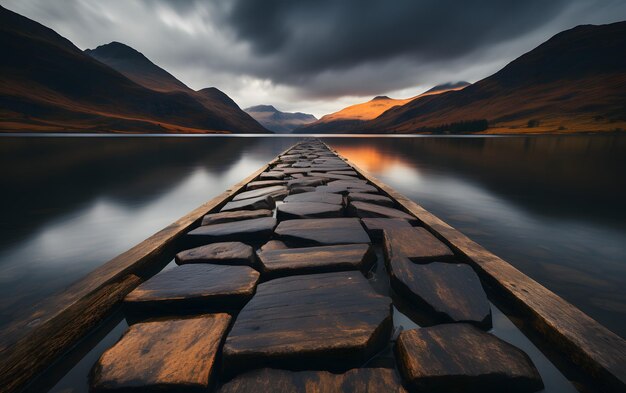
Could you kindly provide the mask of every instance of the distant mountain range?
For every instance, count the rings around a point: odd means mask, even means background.
[[[267,129],[277,133],[290,133],[295,129],[302,126],[316,121],[318,119],[314,115],[299,112],[293,113],[285,112],[281,112],[271,105],[258,105],[252,107],[246,108],[245,112],[249,114]]]
[[[398,106],[404,105],[418,97],[435,94],[451,90],[458,90],[470,84],[467,82],[458,82],[454,83],[449,83],[436,86],[425,92],[417,96],[405,99],[393,99],[386,96],[378,96],[367,102],[353,105],[345,108],[341,110],[324,116],[319,120],[301,127],[294,131],[297,133],[313,133],[346,132],[361,127],[368,121],[376,118],[389,109]]]
[[[559,33],[541,45],[515,60],[493,75],[457,91],[447,91],[434,95],[419,96],[403,105],[392,107],[374,119],[359,123],[347,130],[341,124],[328,128],[323,132],[384,133],[434,133],[455,132],[519,133],[617,131],[626,129],[626,34],[626,21],[604,25],[584,25]],[[308,128],[316,127],[314,122]]]
[[[0,131],[77,132],[133,132],[186,133],[209,132],[261,133],[268,131],[242,110],[225,94],[214,88],[193,91],[164,70],[154,64],[139,52],[123,44],[113,43],[84,52],[49,28],[0,6],[0,52],[4,54],[0,60]]]
[[[441,85],[415,97],[400,100],[381,95],[367,102],[348,107],[317,120],[314,116],[301,113],[283,113],[268,105],[252,107],[244,111],[226,94],[213,87],[195,91],[155,64],[135,49],[117,42],[82,51],[68,40],[46,27],[0,6],[0,99],[0,132],[46,132],[243,133],[285,132],[314,133],[519,133],[619,131],[626,128],[626,21],[604,25],[584,25],[559,33],[541,45],[513,61],[496,73],[471,85],[464,82]]]

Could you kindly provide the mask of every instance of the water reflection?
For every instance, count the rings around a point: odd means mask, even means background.
[[[0,196],[0,327],[14,319],[27,307],[62,289],[106,261],[144,239],[242,179],[294,142],[288,139],[259,138],[249,139],[221,138],[198,139],[146,138],[1,138],[0,143],[0,180],[4,191]]]
[[[326,141],[342,154],[415,201],[577,306],[618,334],[626,337],[626,210],[621,207],[626,195],[626,180],[623,176],[626,165],[626,136],[532,137],[496,138],[330,139]]]

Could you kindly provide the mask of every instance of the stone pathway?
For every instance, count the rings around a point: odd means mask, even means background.
[[[487,332],[492,326],[490,304],[477,274],[446,245],[420,225],[418,221],[319,141],[304,141],[291,148],[219,210],[206,215],[199,226],[189,232],[185,243],[189,246],[175,256],[178,265],[147,280],[125,298],[129,310],[143,311],[125,335],[97,361],[90,375],[93,392],[136,391],[303,392],[535,392],[544,386],[527,354]],[[396,300],[424,319],[420,329],[393,332],[392,305]]]

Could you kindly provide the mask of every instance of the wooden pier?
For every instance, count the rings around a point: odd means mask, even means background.
[[[344,159],[317,139],[296,144],[236,186],[100,268],[93,273],[0,334],[0,392],[16,392],[100,322],[120,303],[131,326],[121,339],[94,363],[89,379],[93,392],[138,391],[292,392],[533,392],[543,389],[542,378],[527,353],[490,333],[492,325],[491,302],[504,310],[525,334],[569,373],[578,373],[591,390],[623,392],[626,388],[626,343],[587,315],[417,205]],[[420,329],[395,330],[392,317],[401,303],[419,318]],[[175,255],[176,266],[158,272]]]

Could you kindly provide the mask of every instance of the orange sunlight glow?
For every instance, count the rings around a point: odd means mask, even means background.
[[[360,146],[356,147],[337,147],[337,151],[343,156],[353,162],[359,167],[369,172],[385,172],[395,167],[408,165],[404,161],[395,156],[386,154],[371,146]]]

